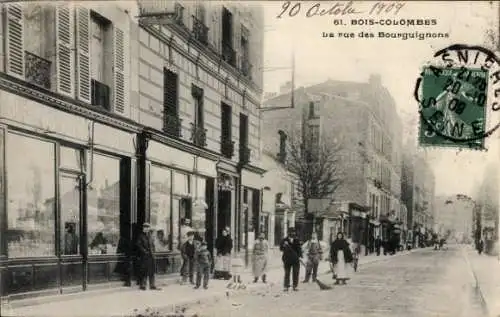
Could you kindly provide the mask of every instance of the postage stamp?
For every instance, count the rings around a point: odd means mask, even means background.
[[[424,66],[415,87],[414,95],[419,105],[420,120],[419,135],[419,144],[425,146],[437,146],[476,149],[485,149],[485,139],[500,127],[500,123],[494,124],[493,118],[488,118],[488,114],[498,112],[500,108],[500,64],[497,56],[493,52],[481,47],[474,47],[462,45],[453,45],[434,54],[435,60]]]

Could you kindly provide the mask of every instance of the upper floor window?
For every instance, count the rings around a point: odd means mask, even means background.
[[[191,138],[194,143],[199,146],[206,146],[206,131],[204,128],[204,92],[202,88],[195,86],[197,85],[192,85],[192,93],[194,104],[194,120],[192,124],[192,134]]]
[[[92,12],[91,19],[90,57],[91,61],[91,81],[92,105],[101,106],[109,110],[110,108],[110,83],[111,79],[107,70],[109,63],[104,63],[112,56],[106,56],[109,54],[112,43],[109,43],[110,22],[104,18]]]
[[[232,14],[228,9],[224,7],[223,9],[222,16],[222,55],[224,60],[232,66],[236,66],[236,54],[233,47],[233,18]]]
[[[249,131],[248,116],[242,113],[240,113],[240,124],[239,128],[240,128],[239,138],[240,148],[240,161],[246,163],[248,163],[250,159],[250,151],[248,147],[249,138],[248,140]]]
[[[232,140],[232,107],[222,102],[221,107],[221,152],[225,157],[232,158],[234,151],[234,143]]]
[[[175,137],[181,137],[181,120],[178,114],[178,89],[179,83],[177,74],[166,68],[164,68],[164,81],[163,85],[164,90],[163,103],[164,129],[165,133]]]
[[[195,13],[193,17],[193,33],[195,38],[200,42],[204,44],[208,44],[208,28],[206,22],[205,23],[206,17],[206,12],[205,8],[203,4],[197,4],[195,7]]]
[[[251,78],[252,66],[251,62],[250,61],[250,50],[249,37],[250,35],[248,29],[246,28],[242,25],[241,28],[241,37],[240,41],[241,55],[241,69],[244,76]]]

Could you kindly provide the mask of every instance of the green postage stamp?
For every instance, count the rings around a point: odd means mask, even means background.
[[[415,87],[415,97],[419,104],[420,121],[419,134],[419,145],[477,149],[485,149],[485,139],[497,129],[498,124],[487,131],[487,116],[489,111],[494,112],[500,110],[500,103],[494,99],[500,96],[500,71],[494,72],[498,65],[498,60],[493,53],[483,48],[455,45],[435,54],[440,60],[436,63],[424,67]],[[494,89],[498,83],[498,90]]]

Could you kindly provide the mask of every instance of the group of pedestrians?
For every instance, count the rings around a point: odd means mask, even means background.
[[[294,291],[298,290],[299,277],[301,264],[304,264],[306,268],[305,278],[303,282],[306,283],[312,278],[315,282],[317,277],[319,264],[323,259],[323,253],[326,248],[318,238],[315,232],[312,233],[310,240],[303,244],[298,239],[294,228],[288,229],[288,236],[283,239],[280,244],[280,249],[282,252],[282,259],[284,267],[284,290],[289,291],[291,285]],[[335,284],[346,284],[346,281],[350,279],[349,271],[354,260],[354,255],[347,240],[345,240],[343,233],[338,233],[336,239],[330,244],[329,251],[329,260],[331,264]],[[307,262],[302,261],[305,254]],[[290,275],[292,280],[290,285]]]

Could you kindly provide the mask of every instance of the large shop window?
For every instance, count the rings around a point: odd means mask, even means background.
[[[9,133],[7,137],[7,145],[8,197],[8,226],[6,235],[8,250],[9,258],[24,257],[30,257],[51,256],[55,255],[55,144],[37,139]]]
[[[121,183],[120,172],[121,164],[120,159],[94,153],[93,160],[93,179],[91,185],[88,189],[87,194],[88,251],[90,255],[109,254],[115,254],[120,253],[117,249],[120,237],[120,209]]]
[[[155,231],[155,247],[157,252],[165,252],[171,250],[172,240],[171,193],[171,171],[168,169],[155,166],[151,166],[150,171],[150,222]]]
[[[174,250],[178,249],[180,245],[180,226],[179,228],[180,219],[187,218],[192,219],[191,210],[191,200],[190,196],[189,175],[187,174],[175,171],[173,174],[173,211],[172,215],[173,231],[173,238],[172,236],[173,246]]]
[[[206,203],[206,193],[207,179],[203,177],[198,176],[194,176],[194,200],[192,208],[192,213],[191,218],[192,222],[192,228],[198,231],[202,231],[205,229],[206,213],[205,205]]]

